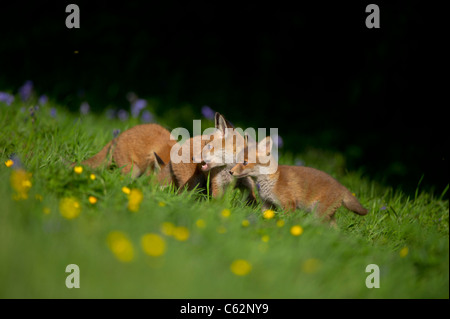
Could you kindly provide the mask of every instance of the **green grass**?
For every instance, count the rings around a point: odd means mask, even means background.
[[[102,115],[79,116],[66,112],[63,107],[51,104],[40,108],[33,122],[28,111],[20,112],[21,102],[8,106],[0,103],[0,202],[0,298],[97,298],[101,297],[124,298],[132,297],[141,298],[449,298],[449,204],[444,191],[436,195],[418,190],[412,197],[397,189],[381,185],[367,179],[362,172],[347,172],[342,155],[312,148],[303,154],[280,153],[281,163],[293,164],[299,158],[307,165],[326,171],[346,185],[371,212],[365,217],[358,216],[342,208],[337,213],[338,229],[331,229],[303,211],[287,214],[279,210],[273,219],[265,220],[259,208],[245,207],[240,191],[228,191],[221,200],[214,200],[192,191],[176,195],[172,189],[162,189],[151,183],[152,175],[133,180],[113,170],[92,171],[86,168],[79,175],[65,165],[68,161],[82,160],[94,154],[111,139],[113,130],[118,128],[122,131],[138,123],[133,119],[126,122],[108,120]],[[3,164],[13,152],[20,158],[25,169],[33,174],[27,199],[16,200],[10,181],[14,169]],[[120,230],[127,238],[133,249],[132,261],[121,262],[107,245],[108,234]],[[141,236],[153,232],[163,238],[166,246],[163,256],[153,257],[146,254],[141,245]],[[79,216],[69,220],[61,215],[59,205],[61,198],[76,197],[81,209]],[[137,213],[127,209],[128,198],[122,191],[123,186],[140,189],[144,198]],[[68,289],[65,285],[67,264],[77,264],[80,269],[80,289]],[[365,283],[368,274],[365,270],[368,264],[377,264],[380,269],[380,288],[367,289]],[[187,240],[179,240],[162,229],[163,222],[190,230]],[[245,276],[237,276],[229,268],[238,259],[246,260],[252,267]],[[293,225],[301,225],[303,232],[299,237],[289,233]],[[50,116],[50,107],[58,108],[56,119]],[[225,207],[231,211],[229,218],[221,215]],[[98,198],[96,205],[89,203],[89,195]],[[91,172],[97,176],[95,180],[90,179]],[[248,226],[243,226],[243,220],[248,220]]]

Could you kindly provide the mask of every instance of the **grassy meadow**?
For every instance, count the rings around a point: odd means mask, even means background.
[[[112,137],[116,129],[123,131],[141,122],[139,118],[108,118],[107,114],[70,113],[62,106],[50,101],[42,102],[36,110],[37,99],[24,103],[18,97],[9,105],[0,101],[0,298],[449,298],[449,203],[445,195],[447,189],[428,193],[421,190],[419,180],[416,194],[408,195],[401,190],[376,183],[357,171],[347,172],[343,155],[312,147],[303,154],[291,154],[286,150],[280,149],[280,163],[293,165],[300,163],[326,171],[351,190],[371,212],[363,218],[342,208],[337,213],[337,229],[329,228],[307,213],[299,210],[290,214],[279,211],[262,215],[260,207],[246,207],[239,191],[229,190],[221,200],[215,200],[198,192],[183,192],[177,195],[171,188],[161,189],[151,181],[155,176],[143,176],[134,180],[115,169],[90,170],[86,166],[74,169],[67,167],[68,162],[83,160],[98,152]],[[66,288],[66,267],[69,263],[78,265],[80,272],[80,288]],[[371,264],[378,264],[380,288],[366,288],[366,267]],[[165,125],[171,119],[157,118],[157,122]],[[204,127],[213,126],[211,121],[203,119]]]

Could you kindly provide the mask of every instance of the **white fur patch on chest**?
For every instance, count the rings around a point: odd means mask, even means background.
[[[260,197],[265,201],[276,205],[280,205],[280,202],[273,191],[276,181],[277,180],[269,178],[267,175],[263,175],[259,177],[256,181],[258,188]]]

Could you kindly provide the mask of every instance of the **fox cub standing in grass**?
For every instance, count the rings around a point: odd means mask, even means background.
[[[104,165],[110,166],[113,160],[117,166],[122,169],[122,174],[127,174],[131,172],[133,178],[141,175],[148,169],[152,171],[159,168],[159,166],[162,162],[158,162],[154,154],[156,152],[164,163],[168,162],[170,158],[170,153],[171,147],[177,142],[170,139],[170,131],[157,124],[142,124],[133,127],[125,131],[104,146],[101,151],[92,157],[82,162],[81,164],[94,168]]]
[[[280,206],[284,209],[291,210],[298,208],[304,209],[315,212],[322,220],[329,221],[334,227],[336,223],[334,215],[337,209],[342,205],[348,209],[360,215],[364,215],[369,212],[363,207],[352,193],[335,179],[326,173],[313,168],[295,166],[279,165],[274,173],[266,174],[270,165],[277,165],[276,161],[271,155],[271,151],[273,143],[271,138],[268,136],[256,145],[256,150],[250,150],[246,146],[244,154],[244,162],[236,165],[229,172],[237,178],[252,177],[259,186],[259,193],[263,203],[263,209],[269,209],[272,205]],[[256,161],[253,163],[249,163],[249,151],[256,151]]]

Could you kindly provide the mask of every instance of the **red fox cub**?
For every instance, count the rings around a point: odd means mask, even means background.
[[[152,171],[159,166],[154,154],[155,151],[163,162],[167,163],[170,158],[170,153],[171,147],[177,142],[170,139],[170,131],[157,124],[142,124],[133,127],[125,131],[104,146],[100,152],[92,157],[80,163],[93,168],[96,168],[104,164],[108,166],[114,161],[117,166],[121,168],[123,174],[128,174],[131,170],[132,177],[137,177],[143,174],[148,168]]]
[[[232,124],[227,121],[221,114],[215,113],[215,128],[217,129],[212,136],[212,140],[206,144],[205,149],[202,153],[200,158],[199,154],[194,155],[194,159],[198,162],[201,158],[201,170],[207,174],[208,170],[210,172],[211,188],[213,197],[218,197],[222,195],[233,180],[233,178],[228,171],[236,165],[236,154],[242,151],[244,147],[244,137],[237,132]],[[254,192],[255,185],[253,181],[249,176],[236,181],[235,187],[243,191],[248,191],[247,203],[251,204],[257,201]]]
[[[190,162],[183,163],[185,162],[174,163],[173,161],[166,161],[161,157],[160,157],[158,152],[155,152],[155,156],[159,164],[168,163],[161,170],[158,175],[158,182],[164,186],[172,184],[178,189],[183,190],[186,186],[188,190],[192,190],[197,186],[200,188],[206,188],[207,176],[201,169],[201,163],[194,163],[191,155]],[[202,135],[191,138],[184,143],[190,143],[190,154],[193,154],[193,147],[194,143],[200,143],[202,149],[209,141],[209,136]]]
[[[238,178],[249,176],[253,178],[259,187],[259,193],[263,203],[263,210],[268,209],[273,205],[280,206],[284,209],[291,210],[298,208],[304,209],[315,212],[322,220],[329,221],[334,227],[336,223],[334,215],[337,209],[342,205],[348,209],[360,215],[364,215],[369,212],[363,207],[352,193],[335,179],[326,173],[313,168],[296,166],[279,165],[275,172],[267,175],[268,166],[274,164],[275,160],[270,154],[273,143],[271,138],[268,136],[256,145],[256,163],[249,163],[249,150],[248,146],[244,155],[244,162],[236,165],[230,170],[230,174]],[[267,159],[269,156],[270,160],[262,162],[261,158]]]
[[[227,166],[224,164],[212,167],[210,162],[206,163],[201,157],[206,144],[211,143],[215,140],[220,141],[220,145],[226,128],[234,129],[230,122],[225,119],[220,113],[215,113],[215,126],[218,130],[212,136],[206,135],[196,136],[187,141],[190,145],[190,153],[189,162],[185,163],[175,163],[172,159],[161,171],[158,176],[158,181],[165,186],[171,183],[181,191],[185,186],[189,191],[197,186],[206,189],[208,176],[210,173],[210,178],[211,194],[213,198],[217,198],[222,195],[226,187],[231,183],[232,179],[229,173],[229,169],[235,165]],[[249,204],[255,202],[254,182],[249,178],[247,179],[238,180],[235,186],[241,189],[245,189],[249,191],[247,201]],[[195,153],[193,145],[196,143],[200,143],[199,153]],[[154,154],[160,163],[158,154]]]

